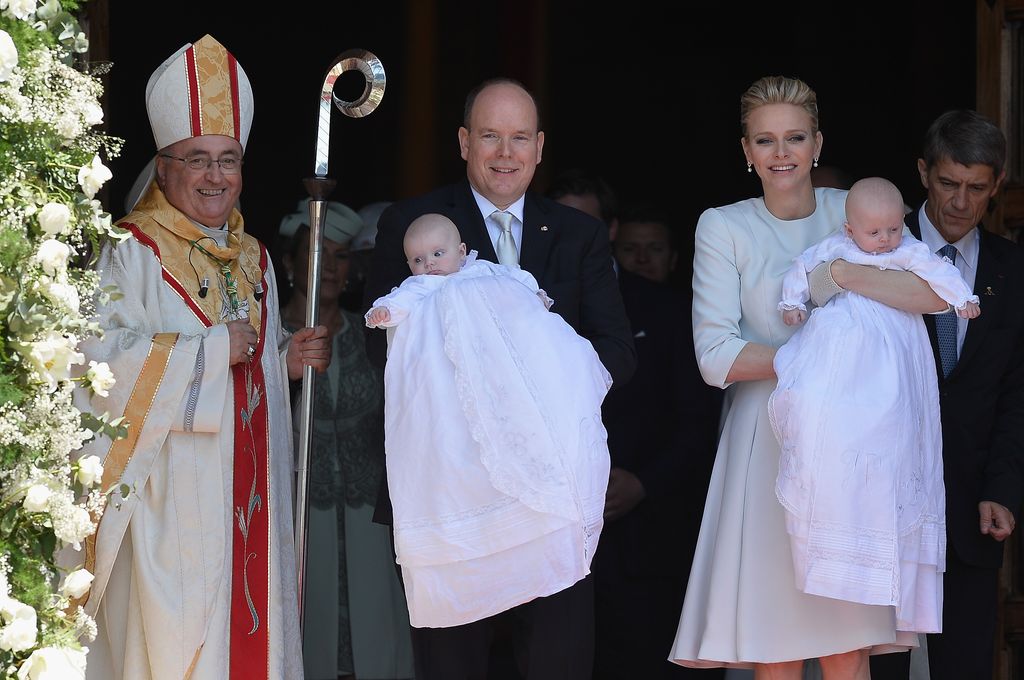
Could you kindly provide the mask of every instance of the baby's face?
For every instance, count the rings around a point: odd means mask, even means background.
[[[904,226],[903,221],[904,215],[902,210],[888,209],[884,210],[874,209],[848,210],[848,220],[845,225],[848,234],[861,250],[868,253],[885,253],[893,251],[900,245]]]
[[[462,264],[466,252],[465,245],[459,242],[455,233],[445,229],[429,229],[406,239],[405,246],[405,254],[412,274],[446,275],[458,271]]]

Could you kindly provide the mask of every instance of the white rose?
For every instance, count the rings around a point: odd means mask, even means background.
[[[86,376],[90,383],[92,390],[98,395],[105,398],[109,396],[109,389],[117,382],[107,362],[100,362],[90,361],[88,370]]]
[[[25,651],[34,647],[36,643],[37,629],[34,617],[31,621],[20,619],[14,621],[0,630],[0,649],[9,650],[15,652]]]
[[[89,512],[83,507],[71,504],[63,508],[64,513],[58,517],[56,513],[51,513],[54,532],[58,539],[73,546],[76,551],[81,549],[80,543],[95,532],[96,527]]]
[[[49,239],[51,239],[58,235],[67,235],[70,231],[70,225],[71,211],[65,204],[53,202],[49,202],[39,212],[37,218],[45,236]]]
[[[87,647],[80,650],[64,647],[46,647],[33,652],[18,670],[17,680],[84,680],[85,675]]]
[[[55,390],[58,381],[70,379],[70,365],[75,364],[84,364],[85,359],[84,355],[74,350],[78,339],[65,337],[54,331],[50,331],[47,336],[35,342],[30,344],[29,358],[40,377],[47,382],[47,391],[51,392]]]
[[[19,20],[29,20],[36,11],[36,0],[9,0],[7,8],[8,14]]]
[[[90,455],[82,457],[78,461],[78,479],[85,487],[89,487],[101,480],[103,472],[103,467],[98,456],[94,455]]]
[[[7,597],[0,604],[0,617],[2,617],[3,622],[8,624],[16,620],[30,620],[34,622],[36,617],[35,611],[32,607],[21,602],[13,598]]]
[[[68,260],[72,252],[69,246],[61,242],[54,239],[47,239],[41,243],[34,259],[40,264],[46,274],[55,277],[62,277],[66,272]]]
[[[0,82],[6,81],[10,76],[14,69],[18,64],[19,57],[16,46],[12,38],[6,31],[0,30]]]
[[[69,284],[55,282],[51,282],[46,286],[45,295],[56,304],[61,305],[73,312],[77,314],[80,306],[80,299],[78,291],[75,287]]]
[[[23,507],[30,512],[45,512],[48,507],[49,500],[52,494],[51,490],[46,485],[36,484],[30,487],[26,493],[23,503]]]
[[[0,629],[0,649],[18,652],[30,649],[36,644],[37,631],[35,610],[30,606],[8,597],[0,606],[0,613],[7,625]]]
[[[70,598],[79,598],[89,591],[94,575],[85,569],[79,569],[67,575],[61,589],[62,594]]]
[[[102,162],[98,155],[95,156],[90,164],[80,168],[78,174],[78,181],[84,192],[88,198],[92,199],[103,184],[113,176],[110,171]]]
[[[83,108],[83,119],[88,126],[93,126],[102,123],[103,119],[103,110],[96,102],[90,101],[85,104]]]

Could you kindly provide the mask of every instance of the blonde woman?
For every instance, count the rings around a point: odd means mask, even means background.
[[[776,351],[797,329],[785,325],[777,310],[784,275],[794,256],[843,225],[846,191],[813,187],[810,175],[823,145],[814,90],[798,79],[770,75],[754,82],[741,98],[741,143],[748,171],[757,173],[762,185],[763,196],[704,211],[696,227],[692,311],[695,347],[702,375],[709,384],[726,390],[720,441],[698,543],[671,660],[690,667],[728,666],[753,668],[756,680],[794,680],[802,677],[803,659],[820,658],[825,680],[868,680],[867,654],[903,650],[916,644],[916,635],[896,633],[894,607],[859,604],[802,593],[797,589],[783,509],[774,492],[781,452],[768,420],[768,398],[777,383],[772,364]],[[946,308],[922,280],[907,272],[883,271],[843,266],[842,285],[881,302],[919,314]]]

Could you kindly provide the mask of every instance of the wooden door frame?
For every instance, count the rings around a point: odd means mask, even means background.
[[[985,218],[985,227],[1018,242],[1024,230],[1024,101],[1024,0],[976,0],[976,77],[976,109],[996,121],[1008,137],[1007,180],[991,214]],[[996,638],[994,642],[994,678],[1001,680],[1024,677],[1024,567],[1024,544],[1015,533],[1008,541],[999,580],[999,608]]]

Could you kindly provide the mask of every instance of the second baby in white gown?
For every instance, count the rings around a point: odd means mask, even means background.
[[[932,253],[924,244],[903,231],[903,199],[896,187],[884,179],[870,178],[857,182],[847,195],[845,227],[800,254],[784,279],[780,309],[788,326],[807,322],[778,351],[773,363],[779,382],[769,401],[769,418],[782,450],[775,491],[785,510],[794,563],[796,586],[805,593],[867,604],[895,606],[897,630],[932,634],[941,630],[942,574],[945,570],[945,512],[938,391],[934,356],[923,318],[846,291],[808,315],[805,304],[808,299],[807,273],[818,264],[840,258],[854,263],[914,272],[961,316],[974,319],[980,312],[978,302],[953,263]]]

